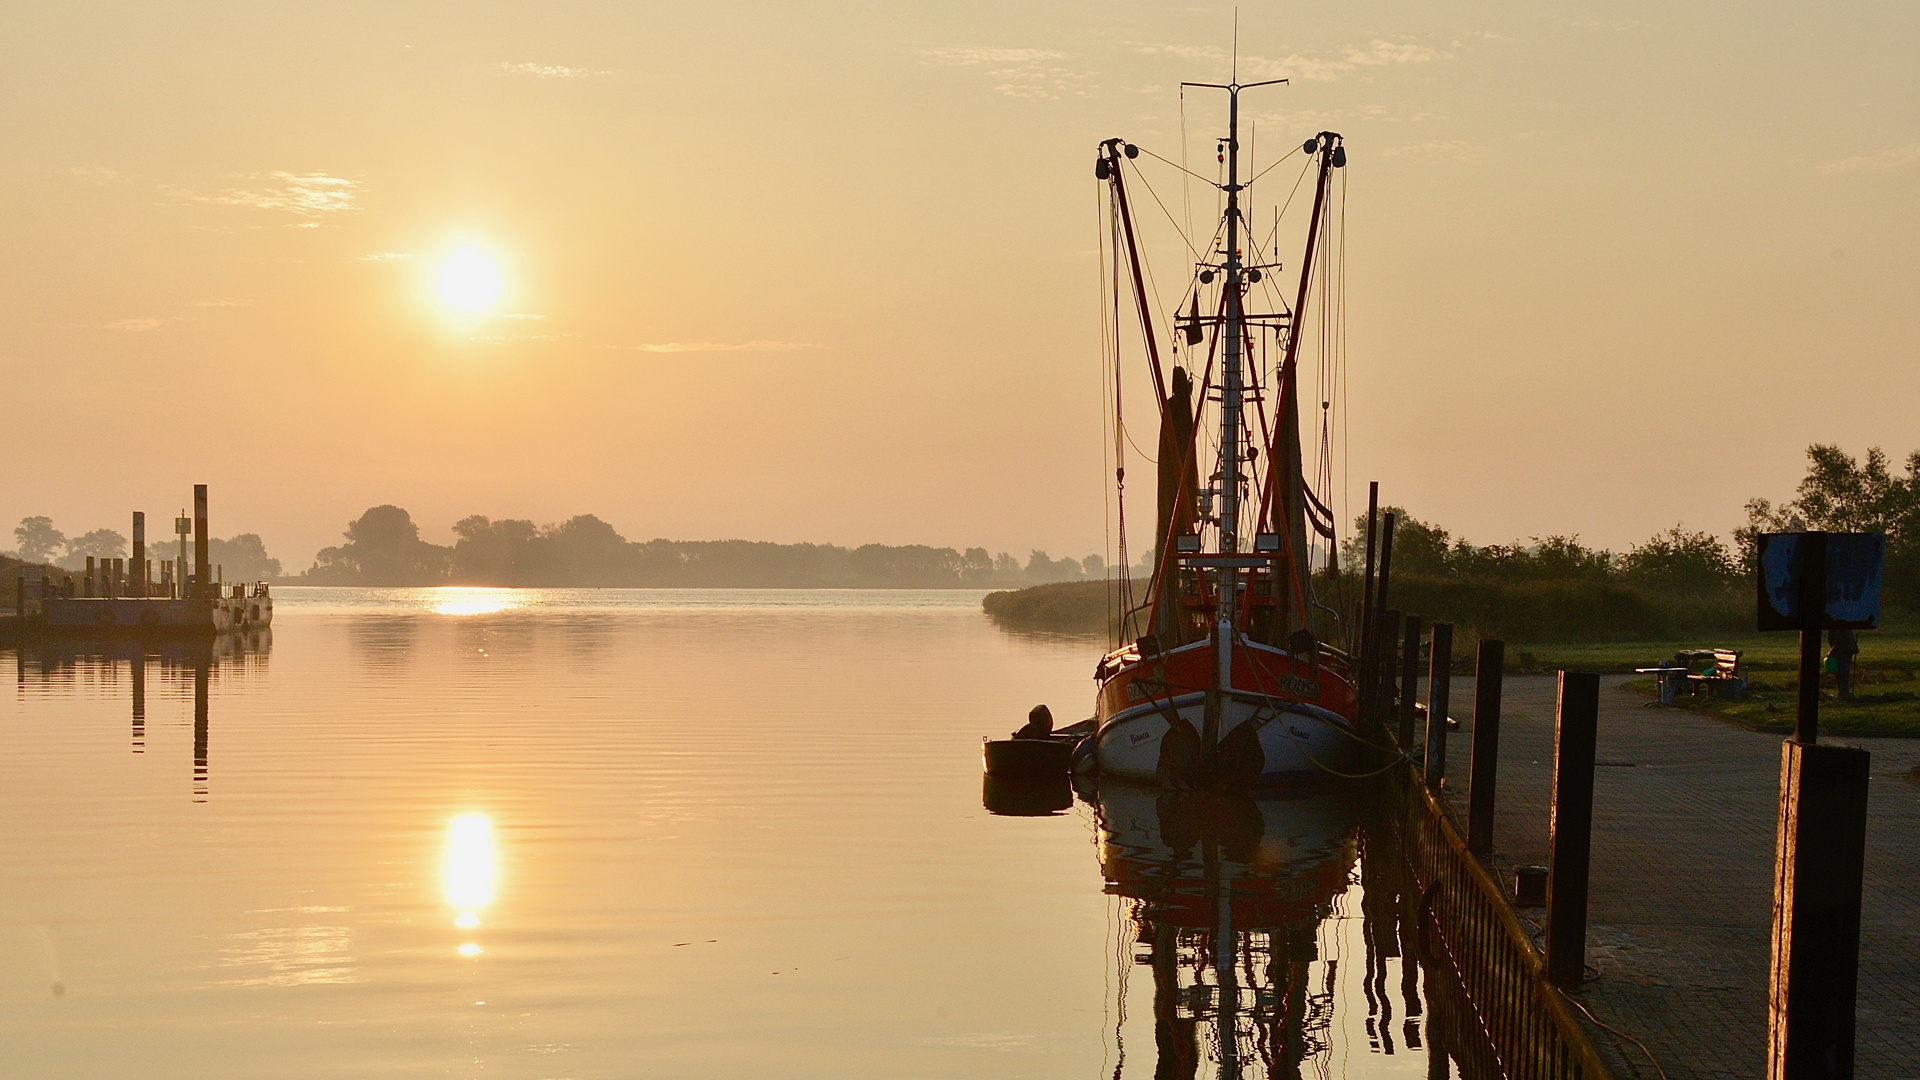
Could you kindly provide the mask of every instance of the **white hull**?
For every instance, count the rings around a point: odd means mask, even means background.
[[[1223,741],[1244,723],[1258,723],[1258,743],[1264,758],[1258,777],[1264,780],[1318,773],[1353,776],[1365,765],[1364,746],[1350,724],[1332,712],[1309,705],[1281,702],[1263,695],[1229,693],[1223,703],[1220,729]],[[1162,745],[1169,728],[1166,700],[1144,703],[1111,716],[1095,735],[1096,756],[1102,776],[1152,783],[1158,779]],[[1204,732],[1206,693],[1190,693],[1172,698],[1171,708],[1198,732]]]

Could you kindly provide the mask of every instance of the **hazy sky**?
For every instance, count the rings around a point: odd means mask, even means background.
[[[1178,159],[1181,79],[1221,79],[1233,7],[1093,4],[381,4],[7,5],[0,13],[0,382],[0,523],[44,512],[70,533],[179,509],[195,481],[213,484],[216,534],[256,530],[293,570],[370,504],[399,503],[438,541],[458,516],[602,516],[627,536],[922,543],[1082,555],[1105,542],[1094,144],[1114,134]],[[1242,6],[1242,74],[1293,76],[1251,110],[1276,148],[1328,126],[1347,135],[1351,480],[1381,479],[1387,498],[1483,542],[1561,531],[1620,548],[1678,521],[1724,532],[1750,496],[1789,494],[1809,441],[1920,448],[1920,6],[1374,4]],[[507,279],[501,317],[462,326],[436,307],[427,284],[439,259],[464,242],[497,254]],[[1191,152],[1210,157],[1219,113],[1188,97]],[[1135,506],[1151,506],[1150,469],[1138,469]]]

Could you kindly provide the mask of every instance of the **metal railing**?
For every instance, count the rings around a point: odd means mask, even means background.
[[[1434,986],[1436,1012],[1447,1014],[1454,1054],[1477,1073],[1495,1071],[1508,1080],[1608,1080],[1611,1076],[1562,994],[1545,981],[1544,961],[1498,885],[1472,855],[1448,815],[1409,766],[1395,778],[1406,828],[1404,851],[1420,897],[1417,918],[1424,960],[1441,985]]]

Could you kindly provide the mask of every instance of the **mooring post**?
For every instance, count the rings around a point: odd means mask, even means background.
[[[1431,627],[1429,679],[1424,774],[1428,789],[1438,794],[1443,786],[1446,766],[1447,719],[1450,703],[1450,688],[1452,628],[1451,623],[1436,621]]]
[[[1377,547],[1378,481],[1370,481],[1369,487],[1368,509],[1362,599],[1358,629],[1363,661],[1373,645],[1372,622],[1374,614],[1373,602]]]
[[[194,578],[192,584],[192,595],[196,598],[209,597],[215,595],[211,588],[209,559],[208,510],[208,489],[206,484],[196,484],[194,488],[194,511],[193,518],[194,540]]]
[[[1596,759],[1599,677],[1596,673],[1564,671],[1559,672],[1546,921],[1546,972],[1549,982],[1559,986],[1576,986],[1583,980],[1589,885],[1594,776]]]
[[[129,568],[129,593],[134,596],[144,598],[148,593],[146,588],[148,575],[145,571],[146,564],[145,553],[145,512],[135,511],[132,515],[132,552]]]
[[[1394,692],[1394,672],[1399,640],[1401,613],[1396,609],[1388,609],[1377,614],[1375,626],[1374,666],[1366,675],[1373,685],[1372,703],[1373,711],[1372,718],[1382,733],[1392,730],[1396,709],[1396,698]]]
[[[1418,698],[1419,658],[1423,627],[1422,617],[1416,614],[1406,614],[1402,624],[1403,642],[1401,658],[1398,735],[1402,746],[1411,749],[1414,745],[1414,723]]]
[[[1859,748],[1784,742],[1777,837],[1767,1067],[1768,1080],[1844,1080],[1853,1076],[1857,976],[1870,754]]]
[[[1503,680],[1504,642],[1496,639],[1480,639],[1477,649],[1475,699],[1469,778],[1469,814],[1467,844],[1470,853],[1483,856],[1491,853],[1497,769],[1501,697]]]
[[[25,575],[17,575],[16,581],[15,610],[16,616],[25,617]]]
[[[1796,735],[1783,744],[1772,928],[1767,1080],[1848,1080],[1853,1076],[1858,961],[1870,754],[1859,748],[1817,744],[1821,629],[1828,619],[1827,535],[1822,532],[1801,533],[1802,557],[1797,600],[1801,639]]]

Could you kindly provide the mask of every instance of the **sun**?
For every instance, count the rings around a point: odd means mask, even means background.
[[[468,319],[485,316],[498,308],[504,289],[504,275],[499,263],[492,254],[477,246],[466,244],[454,249],[440,263],[434,274],[434,291],[440,302],[453,316]]]

